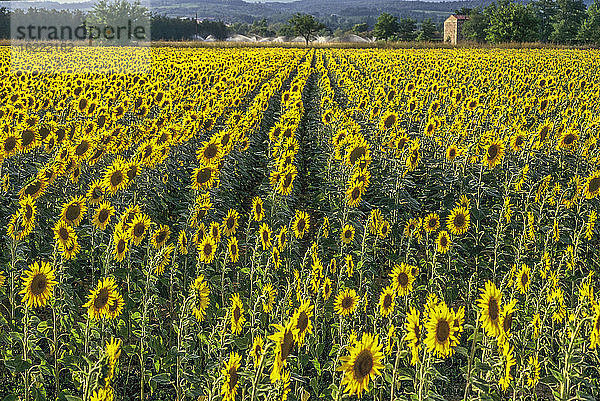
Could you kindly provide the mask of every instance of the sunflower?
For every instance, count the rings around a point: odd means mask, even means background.
[[[104,189],[103,185],[100,180],[94,180],[90,185],[86,195],[87,202],[91,205],[97,205],[103,200],[104,194]]]
[[[104,230],[110,222],[111,218],[115,214],[115,210],[113,206],[108,202],[102,202],[97,209],[95,213],[93,218],[92,223],[96,228],[100,230]]]
[[[348,316],[353,314],[356,309],[358,305],[358,299],[356,291],[353,289],[349,289],[345,289],[340,291],[336,297],[334,304],[334,309],[337,314],[341,316]]]
[[[372,209],[369,215],[368,222],[369,232],[374,235],[378,234],[380,224],[383,220],[380,209]]]
[[[289,195],[293,188],[293,183],[297,175],[297,168],[293,165],[288,165],[279,171],[279,181],[277,185],[277,192],[282,195]]]
[[[100,279],[96,288],[90,291],[90,294],[87,303],[83,305],[84,308],[88,308],[88,317],[93,320],[97,320],[109,316],[109,310],[111,305],[115,302],[117,297],[116,284],[112,276],[104,279]]]
[[[411,307],[405,323],[406,334],[405,339],[407,342],[411,352],[411,365],[415,365],[419,360],[419,353],[422,347],[422,330],[420,316],[420,312],[413,307]]]
[[[221,236],[221,232],[220,225],[216,222],[212,222],[209,228],[209,232],[211,237],[215,242],[215,244],[218,244],[220,240]]]
[[[233,236],[229,238],[228,243],[228,248],[230,260],[232,263],[236,263],[239,259],[239,250],[238,241],[236,237]]]
[[[275,304],[276,296],[276,291],[273,287],[271,283],[266,283],[268,284],[263,285],[262,292],[262,308],[265,313],[271,313]]]
[[[501,332],[501,301],[502,295],[495,285],[492,281],[487,281],[485,287],[481,289],[482,293],[480,298],[478,301],[478,306],[480,307],[481,311],[480,319],[488,336],[497,337]]]
[[[469,228],[470,224],[470,214],[468,209],[461,206],[456,206],[452,211],[450,215],[447,219],[446,225],[449,231],[454,235],[461,235],[465,233]]]
[[[13,133],[9,132],[0,137],[0,155],[2,159],[6,159],[16,154],[20,147],[20,138]]]
[[[380,118],[379,129],[381,131],[385,131],[389,129],[393,128],[398,120],[398,115],[391,111],[386,111],[383,115],[381,119]]]
[[[72,200],[63,205],[61,213],[61,218],[68,224],[74,227],[78,226],[82,220],[87,210],[86,202],[84,196],[77,196],[70,199]]]
[[[55,279],[55,271],[48,262],[40,261],[42,262],[35,262],[29,266],[29,270],[24,272],[23,281],[23,289],[18,293],[23,295],[22,302],[24,304],[29,308],[34,307],[36,308],[45,306],[50,298],[53,296],[53,289],[57,282]]]
[[[360,202],[365,191],[365,186],[361,183],[355,182],[346,188],[346,198],[348,205],[352,207],[356,207]]]
[[[205,165],[217,165],[222,156],[223,152],[221,143],[217,137],[213,137],[210,141],[202,143],[197,151],[197,157],[199,161]]]
[[[166,225],[161,224],[159,228],[154,233],[151,240],[152,244],[155,249],[159,249],[163,247],[169,239],[171,234],[170,228]]]
[[[392,286],[387,286],[389,287],[384,288],[380,295],[379,304],[380,314],[385,317],[393,313],[395,305],[395,300],[396,294]]]
[[[443,301],[432,307],[429,313],[429,318],[425,325],[427,332],[424,342],[428,350],[440,358],[445,358],[453,354],[453,348],[457,343],[456,333],[458,329],[454,324],[454,314]]]
[[[353,135],[353,139],[346,150],[345,163],[349,166],[354,166],[359,160],[364,158],[369,161],[370,157],[370,147],[362,135],[358,134],[360,135],[354,136]]]
[[[537,354],[534,356],[529,356],[528,360],[529,370],[527,376],[527,386],[533,389],[536,387],[540,379],[540,366]]]
[[[281,374],[284,367],[286,366],[288,357],[292,352],[295,345],[295,338],[297,338],[297,331],[291,319],[284,325],[274,324],[273,326],[276,330],[276,332],[267,338],[275,342],[275,356],[272,369],[270,376],[271,383],[275,383],[276,381],[281,379]]]
[[[149,217],[144,213],[138,213],[133,219],[131,225],[129,229],[129,235],[131,239],[136,246],[140,244],[149,230],[150,229],[151,221]]]
[[[205,235],[200,243],[199,248],[200,259],[203,263],[207,264],[211,263],[214,259],[216,251],[217,246],[215,240],[211,236]]]
[[[192,171],[191,182],[192,188],[199,191],[208,189],[218,185],[218,171],[216,167],[210,166],[206,166],[202,165]]]
[[[109,308],[107,317],[110,319],[114,319],[121,315],[125,305],[125,302],[123,298],[118,292],[119,291],[115,291],[115,298],[113,302],[109,305]]]
[[[378,235],[381,238],[386,238],[388,235],[390,231],[390,224],[387,220],[383,220],[379,226]]]
[[[299,347],[303,345],[306,335],[311,334],[313,326],[311,320],[313,313],[314,306],[310,304],[310,300],[303,300],[300,305],[295,311],[292,317],[293,326],[296,330],[295,331],[295,341]]]
[[[278,270],[281,266],[282,261],[281,256],[279,250],[275,247],[273,247],[271,251],[271,256],[275,270]]]
[[[415,278],[412,272],[414,267],[403,262],[400,265],[396,264],[393,269],[390,273],[389,276],[392,281],[392,287],[396,292],[397,295],[403,296],[408,294],[412,291],[413,285]]]
[[[22,219],[21,224],[25,233],[23,237],[27,235],[31,232],[34,227],[35,223],[35,219],[37,208],[35,204],[35,200],[29,195],[19,200],[19,204],[20,208],[19,213]]]
[[[430,214],[426,216],[423,220],[423,228],[427,233],[431,233],[437,231],[437,230],[440,226],[440,222],[439,215],[436,213],[430,213]]]
[[[381,361],[383,358],[382,347],[379,343],[378,336],[367,333],[363,333],[361,341],[349,347],[349,355],[340,357],[342,365],[336,369],[343,372],[344,376],[340,385],[345,385],[345,391],[351,395],[357,394],[359,399],[364,391],[368,391],[369,381],[380,375],[384,367]]]
[[[238,370],[241,365],[241,356],[235,352],[230,352],[229,360],[225,363],[225,367],[221,370],[224,380],[221,390],[221,394],[223,395],[223,401],[234,401],[236,396],[237,390],[239,386],[239,375]]]
[[[579,131],[569,128],[562,133],[559,138],[557,144],[557,149],[564,150],[569,150],[576,146],[576,143],[579,138]]]
[[[348,277],[353,277],[354,269],[354,263],[352,257],[352,255],[348,254],[345,258],[346,273]]]
[[[277,236],[277,247],[280,253],[284,250],[287,241],[287,237],[288,229],[286,226],[282,226],[278,235]]]
[[[325,277],[322,283],[322,295],[324,300],[328,300],[331,295],[332,291],[332,285],[331,281],[329,277]]]
[[[259,230],[259,233],[262,246],[262,249],[265,250],[269,249],[271,246],[271,230],[268,225],[267,223],[262,223]]]
[[[264,350],[264,341],[262,337],[258,335],[256,335],[253,340],[252,348],[250,352],[250,356],[252,357],[254,364],[254,365],[257,369],[259,367]]]
[[[485,153],[482,159],[483,163],[488,166],[489,169],[492,169],[499,164],[503,157],[504,153],[505,146],[503,141],[498,139],[493,139],[485,148]]]
[[[510,139],[509,145],[511,150],[517,152],[515,151],[519,151],[523,149],[527,141],[527,133],[519,130],[512,135]]]
[[[114,258],[119,262],[123,261],[126,254],[129,250],[129,236],[127,232],[119,229],[115,229],[113,236],[113,241],[114,245],[113,252]]]
[[[102,182],[105,190],[114,195],[118,191],[126,187],[128,179],[125,170],[125,165],[120,159],[116,159],[107,169],[104,174],[103,180]]]
[[[310,217],[306,212],[302,211],[296,210],[295,218],[292,224],[293,231],[296,238],[302,238],[309,231],[310,227]]]
[[[75,237],[74,229],[63,220],[59,220],[54,226],[53,230],[54,232],[54,238],[58,246],[64,248],[68,244],[72,242]]]
[[[503,358],[504,362],[504,375],[498,380],[503,392],[507,390],[513,377],[511,374],[511,368],[516,365],[516,361],[514,355],[514,348],[510,347],[507,342],[502,353]]]
[[[590,335],[590,349],[596,349],[596,347],[600,346],[600,304],[598,303],[593,306],[593,312],[592,329]]]
[[[182,255],[187,255],[188,251],[188,238],[185,231],[181,230],[178,235],[178,252]]]
[[[500,335],[498,338],[498,344],[506,344],[511,335],[512,326],[517,300],[513,298],[510,302],[502,306],[501,311],[501,322],[500,326],[501,328]]]
[[[600,192],[600,170],[597,170],[585,179],[585,183],[582,188],[584,188],[583,193],[586,199],[592,199],[596,197]]]
[[[253,198],[252,203],[252,211],[253,219],[258,222],[259,222],[264,218],[265,214],[264,208],[263,201],[260,197],[257,196]]]
[[[236,231],[239,225],[238,221],[239,219],[239,213],[233,209],[229,209],[226,217],[224,218],[222,232],[227,236],[232,236]]]
[[[64,247],[60,247],[61,251],[62,251],[62,255],[65,260],[69,260],[74,259],[76,255],[80,252],[81,248],[79,244],[77,239],[77,235],[75,235],[72,240],[71,242],[67,243]]]
[[[531,275],[530,268],[526,264],[522,264],[522,266],[517,275],[515,282],[517,288],[521,294],[525,294],[529,288],[531,280]]]
[[[348,244],[354,239],[355,231],[354,227],[350,224],[346,224],[342,230],[341,233],[341,239],[342,243],[347,244]]]
[[[172,244],[169,245],[162,247],[157,253],[155,257],[154,264],[154,273],[158,275],[162,275],[164,273],[166,266],[170,263],[172,255],[176,247]]]
[[[231,326],[231,332],[238,335],[241,333],[244,323],[246,320],[244,316],[244,311],[242,302],[239,296],[240,295],[236,293],[229,298],[232,304],[230,310],[231,318],[230,316]]]
[[[199,275],[201,276],[197,277],[190,287],[190,291],[192,296],[193,301],[192,305],[192,312],[198,322],[203,322],[209,303],[209,298],[210,290],[207,283],[204,279],[204,275]]]

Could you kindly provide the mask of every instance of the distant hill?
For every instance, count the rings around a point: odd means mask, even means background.
[[[341,23],[348,24],[367,21],[373,24],[379,14],[386,12],[402,17],[411,17],[419,20],[430,18],[437,22],[441,22],[453,11],[462,7],[486,6],[493,0],[445,1],[441,2],[429,1],[367,0],[304,0],[289,2],[272,1],[266,2],[249,2],[238,0],[152,0],[152,13],[174,17],[193,17],[197,14],[200,19],[222,20],[228,23],[242,22],[251,23],[257,19],[265,18],[272,23],[285,21],[296,12],[312,14],[326,23],[329,22],[337,25]],[[61,3],[49,1],[47,2],[35,2],[35,7],[60,10],[64,9],[88,11],[92,9],[94,2],[90,1],[78,3]],[[12,1],[12,8],[28,8],[33,5],[28,2]]]

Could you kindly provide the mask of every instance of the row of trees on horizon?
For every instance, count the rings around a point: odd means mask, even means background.
[[[138,15],[143,15],[150,20],[151,40],[190,40],[211,35],[218,41],[236,34],[255,35],[265,37],[282,36],[287,37],[302,36],[307,43],[317,35],[343,36],[350,33],[385,41],[443,41],[443,24],[430,19],[420,20],[381,13],[374,24],[372,17],[353,26],[351,30],[332,29],[308,14],[296,14],[285,23],[271,23],[266,19],[257,19],[251,24],[238,23],[228,24],[222,21],[197,21],[193,18],[176,18],[152,14],[138,3],[129,3],[125,0],[101,0],[86,17],[98,20],[109,20],[111,12],[122,18],[124,10]],[[469,20],[463,23],[462,32],[465,40],[481,43],[538,42],[577,45],[582,44],[600,45],[600,0],[594,0],[588,8],[582,0],[536,0],[526,3],[513,0],[497,0],[488,6],[455,10],[456,14],[468,15]],[[37,17],[81,19],[84,14],[79,11],[31,10],[15,12],[29,13]],[[0,38],[10,39],[10,11],[0,7]],[[123,3],[134,5],[125,7]],[[56,13],[48,16],[43,13]]]

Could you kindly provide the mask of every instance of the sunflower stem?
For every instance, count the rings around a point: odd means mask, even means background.
[[[473,339],[471,350],[468,361],[466,382],[464,394],[463,401],[467,401],[469,393],[470,384],[471,372],[472,365],[474,358],[479,331],[480,325],[480,319],[476,319],[476,326]]]

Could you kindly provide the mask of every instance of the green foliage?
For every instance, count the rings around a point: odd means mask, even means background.
[[[558,9],[553,19],[553,31],[550,37],[551,40],[558,43],[571,43],[575,41],[585,18],[586,7],[582,0],[557,0]]]
[[[303,37],[307,45],[311,37],[316,33],[326,28],[325,25],[315,19],[312,15],[308,14],[304,14],[296,13],[289,21],[290,25],[292,26],[295,33]]]
[[[434,39],[438,33],[437,28],[430,18],[422,22],[420,29],[417,36],[417,40],[422,41],[430,41]]]
[[[483,12],[481,8],[475,8],[468,14],[470,19],[464,22],[462,27],[462,31],[464,38],[473,41],[480,42],[484,42],[486,38],[486,29],[489,24],[489,16]]]
[[[397,17],[387,13],[382,13],[378,18],[374,28],[374,34],[377,39],[382,39],[387,41],[398,32],[399,28]]]
[[[415,40],[417,33],[416,34],[417,27],[417,23],[415,19],[409,18],[401,18],[398,24],[398,28],[397,33],[398,39],[402,41],[410,41]]]
[[[538,20],[538,24],[539,40],[543,42],[547,42],[550,38],[554,29],[553,25],[552,25],[557,12],[558,8],[557,4],[555,0],[536,0],[529,4],[531,4]]]
[[[358,23],[360,24],[355,24],[352,29],[352,33],[353,32],[356,34],[361,34],[367,32],[369,29],[369,27],[367,23]]]
[[[486,29],[486,40],[492,43],[511,42],[531,42],[536,40],[538,36],[537,24],[537,20],[532,8],[512,0],[501,0],[487,7],[486,12],[489,18],[489,25]]]
[[[589,7],[587,11],[587,16],[581,27],[578,37],[579,40],[586,43],[590,43],[595,45],[600,46],[600,0],[595,0]]]

